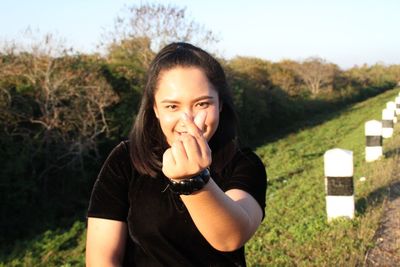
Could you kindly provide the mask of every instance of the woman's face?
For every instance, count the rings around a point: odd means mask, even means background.
[[[196,121],[196,115],[201,114],[197,117],[206,116],[202,131],[207,140],[210,140],[217,128],[219,123],[220,104],[218,94],[202,70],[195,67],[177,67],[160,73],[160,78],[155,93],[155,97],[154,112],[160,123],[161,128],[170,146],[174,141],[179,139],[181,135],[187,132],[184,117],[184,112],[192,120]]]

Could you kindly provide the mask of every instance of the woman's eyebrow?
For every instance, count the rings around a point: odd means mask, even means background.
[[[209,99],[211,100],[215,98],[213,96],[205,95],[206,96],[201,96],[197,98],[194,99],[194,103],[195,102],[202,100]]]
[[[207,99],[212,100],[215,98],[213,96],[209,96],[207,95],[205,96],[201,96],[194,99],[193,98],[193,102],[197,102],[198,101]],[[162,103],[179,103],[181,102],[176,100],[170,99],[165,99],[160,102]]]
[[[162,103],[179,103],[179,101],[169,99],[165,99],[160,102]]]

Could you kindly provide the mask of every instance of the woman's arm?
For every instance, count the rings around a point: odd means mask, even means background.
[[[204,188],[190,195],[180,195],[198,229],[210,244],[216,249],[222,251],[231,251],[240,248],[254,234],[261,222],[262,218],[262,210],[259,204],[250,194],[243,190],[235,189],[228,190],[225,194],[211,178]],[[162,170],[167,177],[177,180],[192,176],[207,167],[211,165],[211,151],[201,129],[204,129],[205,114],[201,114],[200,119],[194,120],[187,116],[183,116],[183,122],[186,124],[187,134],[182,134],[165,152],[163,156],[163,166]]]
[[[232,251],[237,249],[244,245],[253,235],[256,231],[262,220],[262,212],[261,208],[255,199],[248,193],[242,190],[236,189],[229,190],[225,193],[210,179],[209,183],[201,190],[190,195],[180,195],[198,229],[209,243],[216,249],[222,251]]]
[[[125,249],[125,245],[127,233],[127,227],[125,222],[120,221],[88,217],[88,224],[86,246],[86,266],[90,267],[122,266],[123,258]]]

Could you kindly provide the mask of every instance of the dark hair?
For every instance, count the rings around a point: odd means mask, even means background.
[[[168,144],[153,110],[155,93],[161,72],[177,67],[196,67],[202,69],[211,84],[212,84],[218,93],[220,103],[222,106],[218,128],[210,140],[209,144],[213,154],[213,167],[220,170],[231,158],[236,147],[237,133],[237,117],[233,107],[233,103],[230,91],[227,84],[225,74],[221,66],[218,61],[205,51],[191,44],[179,42],[170,44],[163,48],[155,57],[151,63],[148,71],[147,82],[143,94],[139,111],[130,134],[130,147],[132,163],[137,171],[142,174],[154,177],[159,173],[162,167],[162,156],[164,152],[168,147]]]

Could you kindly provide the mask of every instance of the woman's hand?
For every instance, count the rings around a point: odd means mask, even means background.
[[[166,150],[163,155],[163,165],[162,170],[165,176],[171,179],[182,179],[190,177],[200,172],[210,166],[212,160],[211,153],[208,143],[203,134],[204,126],[207,114],[205,111],[199,111],[194,119],[189,117],[186,113],[183,113],[182,120],[186,127],[187,133],[182,134],[179,140],[175,140],[171,147]]]

